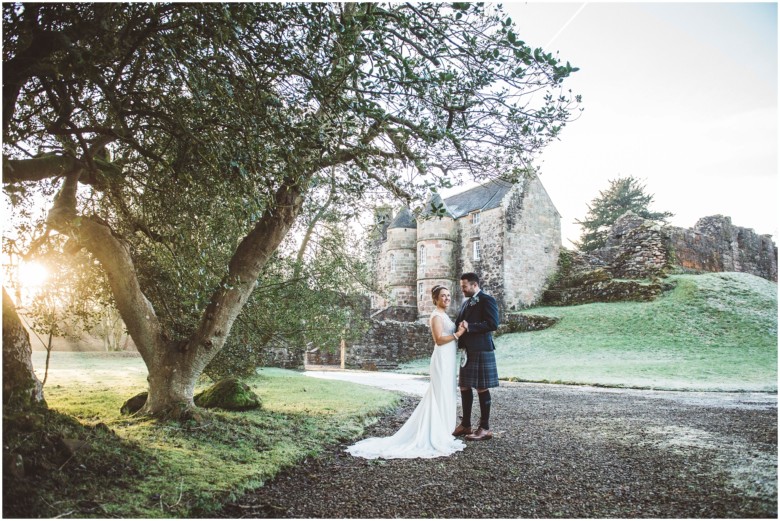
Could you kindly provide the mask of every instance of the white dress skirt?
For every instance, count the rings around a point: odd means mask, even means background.
[[[364,439],[345,449],[353,456],[369,459],[432,458],[448,456],[465,448],[464,442],[451,435],[457,424],[456,395],[457,390],[456,367],[456,341],[435,347],[431,357],[429,387],[411,416],[397,432],[389,437]],[[432,313],[430,320],[439,315],[443,323],[443,335],[452,335],[455,330],[455,325],[447,315],[437,309]]]

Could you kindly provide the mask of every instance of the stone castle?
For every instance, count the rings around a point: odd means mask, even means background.
[[[450,289],[453,297],[453,309],[457,309],[463,298],[458,286],[460,273],[472,271],[480,274],[483,288],[497,299],[501,314],[527,307],[538,300],[549,277],[555,272],[561,244],[560,216],[537,175],[531,174],[514,183],[501,180],[494,180],[445,199],[435,193],[426,204],[424,213],[415,218],[408,208],[402,208],[395,216],[388,207],[377,210],[378,229],[372,246],[376,281],[381,292],[371,297],[372,318],[405,321],[425,321],[434,307],[429,295],[434,285],[444,285]]]
[[[309,364],[337,364],[367,370],[396,368],[399,363],[430,356],[431,340],[427,319],[433,308],[429,292],[437,283],[450,287],[453,299],[450,311],[452,317],[463,302],[458,280],[461,273],[474,270],[483,280],[482,288],[497,298],[502,323],[498,333],[542,328],[551,325],[532,323],[539,318],[515,312],[535,304],[565,305],[626,300],[653,300],[667,288],[662,280],[667,272],[703,272],[736,271],[750,273],[776,282],[778,250],[770,235],[760,235],[749,229],[733,225],[730,218],[719,215],[701,218],[691,230],[657,223],[627,212],[612,227],[605,248],[589,253],[570,251],[561,247],[560,216],[537,176],[531,175],[514,184],[498,179],[447,198],[434,195],[424,207],[428,210],[415,218],[407,207],[394,214],[390,208],[377,209],[377,231],[368,248],[380,292],[371,296],[370,312],[365,313],[371,325],[362,339],[344,346],[343,353],[314,350],[306,355]],[[442,210],[432,215],[433,208]]]

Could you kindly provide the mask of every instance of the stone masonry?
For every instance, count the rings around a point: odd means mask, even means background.
[[[753,230],[733,225],[729,217],[718,215],[701,218],[692,229],[661,225],[642,218],[630,211],[617,220],[610,233],[605,247],[592,253],[606,264],[613,276],[625,278],[653,278],[673,267],[694,271],[715,272],[732,271],[749,273],[777,282],[777,248],[769,235],[758,235]]]
[[[352,344],[347,346],[345,364],[349,368],[368,370],[394,369],[401,363],[430,356],[433,349],[433,340],[428,325],[417,322],[403,322],[387,320],[388,321],[372,321],[370,329],[362,339]]]
[[[371,297],[370,329],[362,339],[346,347],[346,367],[368,369],[391,368],[402,362],[429,356],[433,349],[433,343],[427,322],[434,307],[430,292],[436,284],[450,288],[453,297],[452,318],[462,302],[459,280],[460,273],[472,271],[478,273],[482,281],[482,288],[496,298],[501,315],[530,306],[540,298],[548,280],[556,271],[561,242],[560,217],[537,175],[529,175],[516,183],[495,180],[445,199],[434,193],[420,214],[415,217],[408,208],[403,208],[394,216],[388,207],[377,208],[378,228],[370,248],[373,254],[370,260],[380,292]],[[310,355],[310,363],[333,363],[339,355],[320,353]],[[432,213],[431,208],[442,208],[442,212]]]
[[[449,288],[453,296],[453,310],[463,301],[459,288],[459,274],[471,271],[478,273],[482,280],[482,288],[497,298],[500,314],[529,307],[540,298],[548,278],[554,273],[561,242],[560,216],[537,176],[532,174],[515,183],[502,180],[494,180],[443,200],[435,193],[417,218],[405,207],[394,218],[385,206],[378,210],[377,218],[385,222],[374,241],[372,263],[380,292],[372,297],[372,310],[380,316],[389,318],[406,317],[413,308],[417,309],[417,317],[423,324],[433,309],[429,291],[436,285],[443,285]],[[442,214],[432,215],[431,207],[443,208]]]

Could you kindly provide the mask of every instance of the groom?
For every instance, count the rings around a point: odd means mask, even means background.
[[[460,278],[460,284],[465,300],[456,319],[456,328],[463,322],[466,326],[466,331],[458,341],[458,347],[466,350],[467,362],[460,370],[458,383],[461,393],[463,414],[462,421],[454,431],[452,436],[465,436],[465,440],[474,441],[489,440],[494,436],[489,429],[489,422],[491,401],[490,388],[499,386],[493,341],[491,332],[497,329],[499,320],[497,304],[494,298],[481,291],[479,284],[479,276],[475,273],[464,273]],[[471,429],[471,413],[473,402],[473,388],[477,388],[480,410],[480,422],[477,431]]]

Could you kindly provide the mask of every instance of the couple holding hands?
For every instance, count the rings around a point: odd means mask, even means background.
[[[391,437],[363,439],[345,450],[352,455],[369,459],[430,458],[450,455],[465,448],[465,443],[459,437],[472,441],[490,440],[493,435],[489,428],[491,397],[489,389],[499,386],[492,334],[498,327],[498,309],[494,298],[481,291],[476,273],[464,273],[460,278],[460,286],[465,298],[454,323],[446,313],[452,298],[448,289],[443,286],[435,286],[432,290],[432,298],[436,308],[430,316],[430,327],[435,346],[430,365],[430,384],[422,399],[406,423]],[[465,351],[457,379],[461,394],[463,414],[462,421],[452,430],[456,422],[456,370],[458,349]],[[471,427],[471,416],[473,404],[473,389],[477,390],[480,412],[480,421],[476,430]]]

